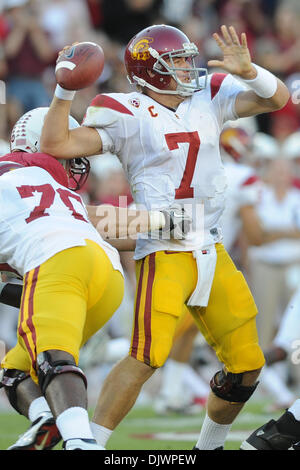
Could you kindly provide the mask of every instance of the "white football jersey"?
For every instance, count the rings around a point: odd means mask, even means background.
[[[0,264],[5,263],[22,275],[38,266],[57,253],[70,247],[86,245],[85,239],[91,240],[99,244],[107,254],[115,268],[123,274],[118,252],[110,245],[104,241],[89,221],[86,209],[80,196],[59,183],[43,168],[29,166],[4,173],[0,178]]]
[[[244,206],[255,206],[258,204],[262,185],[255,173],[255,171],[249,166],[231,161],[226,161],[224,165],[228,184],[225,197],[225,208],[220,220],[222,230],[224,247],[229,251],[231,250],[236,240],[241,227],[241,220],[239,214],[240,208]]]
[[[175,111],[160,104],[146,95],[137,92],[129,93],[117,93],[96,96],[87,110],[83,125],[97,128],[103,143],[103,151],[110,151],[118,156],[126,173],[137,208],[141,205],[148,210],[168,208],[174,205],[183,205],[189,214],[193,216],[193,227],[184,240],[160,239],[156,236],[148,237],[141,235],[138,240],[134,259],[140,259],[152,252],[162,250],[189,251],[199,249],[221,240],[219,220],[224,207],[224,194],[226,186],[225,174],[219,151],[219,136],[225,121],[236,119],[235,106],[236,96],[245,88],[230,75],[216,73],[209,76],[206,88],[185,99]]]

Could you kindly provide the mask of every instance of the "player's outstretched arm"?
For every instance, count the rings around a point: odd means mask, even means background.
[[[227,72],[238,77],[244,81],[250,89],[249,91],[241,92],[237,97],[235,105],[236,114],[240,117],[245,117],[273,111],[280,109],[285,106],[290,96],[289,91],[282,81],[266,70],[252,63],[250,53],[247,44],[246,34],[242,33],[240,39],[232,25],[228,29],[224,24],[221,28],[222,37],[216,33],[213,36],[223,54],[223,60],[210,60],[207,66],[222,68]]]
[[[89,218],[91,222],[103,238],[110,239],[131,238],[136,240],[138,233],[144,233],[153,232],[159,230],[169,234],[170,239],[180,233],[183,238],[190,229],[192,223],[191,218],[187,215],[183,209],[179,209],[172,208],[165,210],[151,210],[151,211],[117,207],[110,205],[105,204],[96,206],[86,206]]]
[[[102,142],[99,134],[95,129],[87,127],[78,127],[69,131],[69,117],[72,100],[59,98],[55,95],[45,118],[44,124],[41,137],[41,151],[58,158],[69,159],[77,157],[90,156],[101,153],[102,149]]]

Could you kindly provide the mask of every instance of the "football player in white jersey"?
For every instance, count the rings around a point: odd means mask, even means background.
[[[18,326],[18,344],[8,352],[2,361],[1,382],[13,407],[23,414],[33,417],[33,427],[39,427],[43,423],[43,431],[35,441],[33,448],[52,447],[62,435],[65,450],[83,449],[88,450],[101,450],[94,439],[90,428],[87,410],[86,379],[82,370],[78,367],[79,349],[111,316],[120,304],[123,294],[123,272],[117,251],[103,239],[89,221],[80,196],[69,189],[68,170],[72,176],[79,167],[83,169],[82,176],[87,176],[85,161],[60,162],[55,158],[39,152],[39,138],[43,120],[49,108],[39,108],[24,115],[15,126],[12,136],[11,153],[0,158],[0,193],[1,205],[0,224],[1,264],[6,263],[23,277],[23,291]],[[31,390],[30,403],[18,400],[17,389],[24,383]],[[70,127],[75,128],[79,124],[70,117]],[[30,138],[38,128],[33,145]],[[40,413],[40,402],[45,409]],[[53,425],[54,418],[57,429]]]
[[[137,241],[135,256],[137,267],[137,287],[131,347],[129,355],[114,368],[106,379],[94,416],[94,432],[103,446],[113,430],[132,407],[144,382],[166,361],[171,348],[178,320],[187,308],[206,339],[225,367],[212,378],[206,416],[196,448],[209,450],[222,447],[234,419],[255,390],[259,373],[264,363],[263,353],[259,347],[255,319],[257,311],[254,301],[243,276],[235,267],[223,246],[219,220],[223,210],[226,182],[219,150],[219,136],[225,122],[233,119],[274,111],[283,107],[289,99],[289,92],[285,85],[268,71],[252,63],[244,32],[239,39],[234,27],[221,26],[221,33],[213,35],[223,54],[223,60],[209,60],[208,66],[221,68],[227,73],[207,75],[207,70],[196,67],[197,47],[179,30],[167,25],[156,25],[145,29],[132,38],[125,50],[125,64],[130,82],[139,89],[131,93],[118,93],[98,95],[88,107],[83,125],[78,129],[69,132],[67,121],[75,92],[65,90],[58,86],[44,125],[41,142],[43,150],[55,156],[68,159],[83,155],[94,155],[109,150],[120,158],[127,175],[135,202],[148,208],[168,208],[175,202],[187,208],[193,216],[193,227],[184,239],[176,240],[140,237]]]

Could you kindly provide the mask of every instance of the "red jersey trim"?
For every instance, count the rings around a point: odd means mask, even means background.
[[[214,73],[211,78],[210,86],[211,90],[211,100],[212,98],[212,101],[219,91],[223,81],[226,77],[227,76],[226,74],[218,73]]]
[[[247,180],[245,180],[241,186],[243,187],[244,186],[248,186],[253,184],[257,182],[258,180],[259,182],[259,178],[255,175],[250,176]]]
[[[134,114],[123,105],[115,99],[105,95],[97,95],[92,101],[90,105],[91,106],[102,107],[111,109],[119,112],[125,114],[133,115]]]
[[[22,276],[14,269],[8,264],[6,263],[0,263],[0,272],[10,272],[15,273],[18,277],[22,278]]]

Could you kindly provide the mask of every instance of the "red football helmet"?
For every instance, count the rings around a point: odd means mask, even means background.
[[[232,157],[235,161],[239,161],[242,157],[246,157],[252,149],[253,141],[252,136],[244,129],[240,127],[226,127],[222,132],[220,136],[220,145],[223,150]]]
[[[207,69],[196,67],[195,62],[195,57],[199,54],[197,46],[189,41],[188,37],[182,32],[174,27],[166,25],[154,25],[143,30],[133,37],[127,45],[125,52],[124,60],[130,83],[146,87],[158,93],[167,94],[174,94],[184,96],[191,96],[193,92],[205,88],[207,79]],[[176,67],[173,60],[177,58],[186,58],[187,63],[187,67]],[[188,72],[190,81],[186,82],[181,81],[177,75],[177,71]],[[177,90],[172,90],[168,89],[172,78],[177,82]],[[200,73],[204,76],[204,80],[200,80]]]

